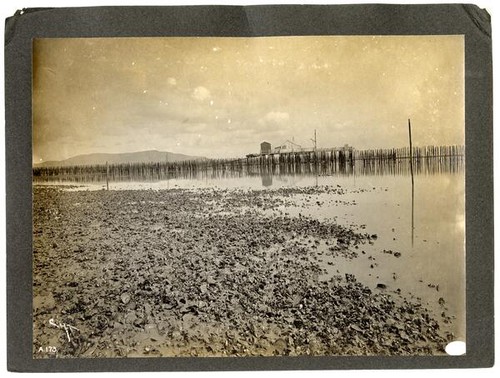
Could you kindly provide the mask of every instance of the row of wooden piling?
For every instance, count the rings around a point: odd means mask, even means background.
[[[82,174],[43,176],[37,176],[33,179],[38,182],[48,182],[55,181],[81,183],[103,183],[107,181],[111,182],[144,181],[154,182],[171,179],[180,179],[215,180],[259,176],[293,177],[310,176],[344,176],[383,175],[410,175],[410,168],[409,159],[402,159],[395,161],[389,160],[385,161],[373,160],[360,161],[355,164],[336,164],[332,163],[318,164],[247,165],[241,169],[189,169],[180,170],[175,172],[161,172],[150,170],[143,170],[133,174],[111,170],[107,176],[102,172],[98,173],[89,172]],[[463,172],[465,163],[463,157],[440,157],[425,159],[414,159],[413,170],[416,175],[432,175],[446,173],[456,173]]]
[[[300,167],[313,165],[324,166],[334,165],[340,171],[345,171],[347,167],[361,164],[365,165],[375,162],[395,162],[409,159],[412,155],[412,161],[418,164],[432,158],[458,158],[463,159],[465,152],[464,146],[452,145],[454,146],[436,146],[414,147],[410,151],[409,147],[389,149],[356,150],[351,148],[345,149],[319,149],[315,151],[301,151],[277,154],[255,155],[237,159],[204,159],[176,162],[127,163],[121,164],[91,165],[51,167],[33,167],[33,178],[68,177],[78,177],[80,181],[86,180],[90,177],[96,177],[113,180],[126,177],[146,177],[154,179],[182,176],[185,172],[212,171],[229,171],[234,172],[251,171],[256,167],[282,167],[284,171],[292,172],[302,170]]]

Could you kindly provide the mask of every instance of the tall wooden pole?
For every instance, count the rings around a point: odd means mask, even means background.
[[[413,159],[412,144],[411,125],[410,119],[408,119],[409,140],[410,152],[410,170],[412,178],[412,183],[413,181]]]
[[[411,123],[409,118],[408,121],[409,138],[410,152],[410,171],[411,175],[412,191],[412,197],[411,201],[412,209],[411,229],[411,233],[412,245],[413,247],[414,241],[414,184],[413,163],[413,157],[412,146],[411,127]]]
[[[311,140],[314,144],[314,152],[316,152],[317,146],[317,141],[316,128],[314,131],[314,139],[311,138]]]
[[[106,187],[109,192],[109,170],[108,161],[106,161]]]

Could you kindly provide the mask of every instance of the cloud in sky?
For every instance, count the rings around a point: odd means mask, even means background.
[[[264,122],[277,123],[282,123],[287,122],[290,118],[289,114],[287,112],[271,111],[266,114],[261,121],[264,123]]]
[[[192,97],[198,101],[202,101],[206,100],[210,98],[210,91],[206,88],[202,86],[198,86],[193,90]]]
[[[462,36],[340,36],[332,37],[302,36],[298,37],[208,38],[175,37],[161,38],[115,38],[37,39],[34,44],[33,117],[33,160],[59,160],[79,154],[98,152],[124,152],[154,149],[211,157],[233,157],[256,151],[262,139],[277,144],[292,138],[299,144],[307,146],[316,128],[320,147],[333,147],[347,143],[358,148],[400,147],[407,145],[407,118],[412,119],[414,145],[464,143],[464,41]]]

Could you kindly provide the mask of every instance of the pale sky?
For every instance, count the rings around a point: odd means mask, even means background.
[[[311,147],[315,128],[319,147],[351,145],[359,149],[401,147],[408,145],[407,119],[411,117],[414,146],[464,144],[464,36],[308,36],[298,37],[209,38],[205,37],[37,39],[34,43],[33,114],[33,162],[65,159],[76,155],[98,152],[120,153],[153,149],[212,158],[240,157],[259,150],[260,143],[265,140],[276,146],[289,139],[304,147]]]

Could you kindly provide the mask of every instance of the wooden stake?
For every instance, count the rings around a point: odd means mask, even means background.
[[[412,183],[413,181],[413,161],[412,144],[411,127],[411,123],[409,118],[408,120],[409,139],[410,153],[410,170],[412,178]]]
[[[413,165],[413,157],[412,148],[411,127],[411,123],[409,118],[408,120],[409,137],[410,153],[410,171],[411,175],[412,193],[412,197],[411,201],[412,211],[411,228],[412,248],[414,244],[414,186]]]

